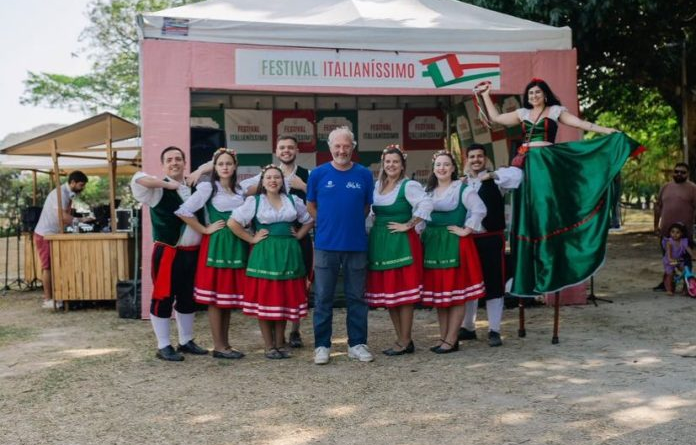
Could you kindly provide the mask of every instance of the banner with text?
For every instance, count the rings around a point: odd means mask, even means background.
[[[278,135],[281,134],[294,136],[298,142],[298,147],[300,152],[310,152],[315,151],[316,142],[314,124],[314,111],[310,110],[275,110],[273,113],[273,147],[275,147],[275,141]]]
[[[235,84],[242,85],[353,87],[360,88],[472,89],[480,81],[491,81],[493,90],[499,89],[501,81],[500,57],[496,55],[463,54],[447,53],[435,55],[427,53],[399,53],[391,52],[318,50],[314,51],[237,49],[235,53]]]
[[[328,151],[328,134],[336,128],[346,126],[357,136],[358,132],[358,119],[356,110],[316,110],[316,117],[317,145],[317,151]]]
[[[362,152],[371,151],[377,151],[381,152],[387,145],[394,144],[403,145],[403,110],[399,109],[394,109],[390,110],[358,110],[358,125],[359,131],[357,136],[358,150]]]
[[[403,129],[404,127],[404,146],[407,151],[416,150],[429,150],[433,152],[445,148],[444,139],[446,135],[446,128],[445,116],[442,110],[436,109],[406,109],[403,114],[404,118]]]
[[[272,120],[272,111],[268,110],[248,110],[226,109],[224,118],[227,143],[229,148],[233,148],[240,153],[269,153],[274,145],[273,139]]]

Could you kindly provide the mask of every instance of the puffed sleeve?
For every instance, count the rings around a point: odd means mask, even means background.
[[[251,196],[246,198],[243,204],[232,211],[230,218],[238,222],[241,226],[248,226],[253,219],[255,215],[256,207],[256,196]]]
[[[467,217],[465,222],[465,226],[470,228],[476,232],[483,231],[482,222],[488,212],[485,205],[476,192],[473,187],[467,187],[462,194],[462,203],[467,209]]]
[[[495,173],[498,178],[494,180],[495,184],[504,189],[514,189],[518,188],[523,179],[524,175],[523,170],[519,168],[515,167],[502,167],[495,171]]]
[[[253,186],[258,186],[259,181],[261,176],[259,172],[259,174],[241,181],[238,185],[241,187],[243,194],[247,194],[249,188]]]
[[[517,108],[516,111],[517,116],[520,121],[521,122],[529,119],[529,110],[525,108]]]
[[[196,191],[174,212],[177,216],[190,217],[195,217],[194,213],[204,207],[212,193],[212,184],[209,182],[201,182],[196,187]]]
[[[405,196],[407,200],[413,209],[412,213],[414,217],[418,217],[424,220],[430,220],[430,214],[433,210],[433,203],[431,197],[427,195],[424,189],[420,183],[414,180],[409,180],[406,185]]]
[[[557,121],[562,113],[567,111],[567,108],[563,106],[559,105],[552,105],[549,110],[548,115],[552,120]]]
[[[130,185],[134,198],[141,203],[153,207],[157,205],[163,196],[163,190],[160,188],[154,188],[146,187],[136,182],[139,179],[145,177],[156,178],[143,172],[137,172],[131,180]]]
[[[290,197],[294,202],[297,213],[297,219],[299,223],[303,224],[307,224],[313,221],[312,217],[311,217],[307,211],[306,205],[304,203],[300,198],[294,195],[290,195]]]

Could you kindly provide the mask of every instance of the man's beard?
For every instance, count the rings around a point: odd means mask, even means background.
[[[684,175],[675,175],[673,178],[676,183],[682,183],[686,182],[688,178]]]
[[[285,165],[292,165],[295,163],[296,157],[295,155],[293,158],[288,161],[282,160],[284,159],[279,158],[280,162]]]

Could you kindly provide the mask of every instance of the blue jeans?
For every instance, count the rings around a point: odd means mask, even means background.
[[[334,294],[339,271],[343,269],[344,285],[347,307],[347,315],[346,322],[349,346],[367,343],[367,329],[368,307],[364,298],[367,264],[367,252],[350,252],[315,250],[314,266],[315,306],[313,316],[315,347],[330,347],[331,343]]]

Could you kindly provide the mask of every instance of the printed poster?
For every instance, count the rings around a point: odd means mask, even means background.
[[[370,151],[375,152],[381,152],[387,145],[394,144],[403,145],[403,110],[399,109],[392,109],[388,110],[358,110],[358,127],[359,131],[357,136],[358,150],[362,152]]]
[[[298,141],[298,147],[300,152],[311,152],[315,151],[316,143],[314,122],[315,118],[314,111],[310,110],[273,110],[273,142],[271,150],[274,150],[276,138],[281,134],[294,136]]]
[[[404,121],[404,147],[409,152],[415,150],[427,150],[433,152],[444,148],[444,140],[446,136],[446,126],[445,115],[443,111],[439,109],[407,109],[403,111]]]
[[[358,114],[356,110],[318,110],[316,114],[317,146],[317,151],[328,151],[328,135],[336,128],[347,126],[357,137],[358,131]]]
[[[234,149],[239,153],[269,153],[274,145],[272,111],[268,110],[254,110],[226,109],[224,115],[227,146]]]

